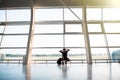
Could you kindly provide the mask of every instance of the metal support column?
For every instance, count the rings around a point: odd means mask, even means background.
[[[34,15],[35,17],[34,13],[35,11],[34,4],[33,0],[30,0],[31,8],[31,20],[30,24],[29,35],[28,39],[27,48],[26,54],[23,58],[23,65],[27,65],[31,63],[32,51],[32,47],[33,37],[34,31],[34,27],[35,21],[34,23],[35,20]]]
[[[82,23],[82,27],[84,34],[85,41],[86,53],[87,62],[88,64],[92,64],[91,50],[90,47],[89,37],[87,25],[86,12],[86,0],[83,0],[83,1],[82,5],[83,3],[82,8],[82,16],[83,20]]]

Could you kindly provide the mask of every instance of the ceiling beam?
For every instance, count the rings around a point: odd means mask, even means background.
[[[87,0],[87,7],[120,7],[120,0]],[[9,7],[24,7],[22,8],[26,7],[30,7],[30,0],[0,0],[0,8]],[[60,7],[61,6],[66,7],[62,4],[61,4],[59,0],[34,0],[34,6],[37,7],[50,7],[59,6]],[[62,0],[66,5],[71,7],[82,6],[82,1],[84,0]]]

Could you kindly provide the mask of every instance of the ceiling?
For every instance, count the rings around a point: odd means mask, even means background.
[[[85,0],[33,0],[34,2],[35,7],[52,7],[59,6],[57,7],[62,6],[66,6],[64,5],[73,7],[76,6],[82,6],[82,2],[85,1]],[[120,0],[86,0],[87,1],[87,7],[120,7]],[[0,8],[9,7],[30,7],[30,0],[0,0]]]

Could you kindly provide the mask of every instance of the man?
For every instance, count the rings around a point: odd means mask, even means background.
[[[68,60],[69,62],[69,58],[67,56],[68,51],[71,51],[69,49],[63,48],[63,50],[58,51],[62,53],[62,61],[66,60],[65,61],[66,64]]]

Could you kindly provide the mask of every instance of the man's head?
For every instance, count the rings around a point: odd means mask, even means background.
[[[67,49],[63,48],[64,51]]]

